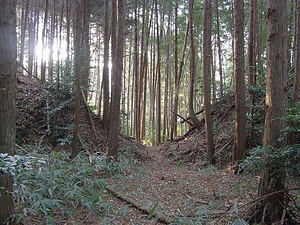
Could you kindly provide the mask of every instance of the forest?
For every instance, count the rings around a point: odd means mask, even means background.
[[[300,106],[299,97],[300,75],[300,0],[84,0],[0,0],[0,225],[31,224],[115,224],[232,225],[300,225]]]

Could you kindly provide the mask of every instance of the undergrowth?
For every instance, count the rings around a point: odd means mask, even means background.
[[[18,213],[14,215],[18,220],[25,222],[33,219],[44,224],[56,224],[67,218],[72,218],[79,209],[83,209],[91,214],[100,216],[113,211],[113,205],[106,201],[106,195],[104,190],[106,186],[106,179],[110,176],[121,174],[125,172],[132,162],[126,157],[121,155],[119,163],[108,160],[104,155],[91,154],[82,152],[72,160],[69,159],[69,153],[65,152],[50,152],[36,151],[31,153],[20,152],[17,156],[9,156],[6,154],[0,154],[0,171],[11,173],[14,177],[14,193],[15,204]]]

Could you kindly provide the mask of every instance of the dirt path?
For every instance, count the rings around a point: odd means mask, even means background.
[[[225,224],[238,218],[238,216],[242,216],[241,210],[245,211],[246,207],[242,206],[255,198],[257,188],[255,180],[240,176],[235,175],[230,172],[217,170],[211,166],[200,168],[177,164],[172,164],[163,156],[158,148],[151,148],[149,153],[150,159],[132,168],[130,172],[123,176],[109,181],[111,187],[118,191],[121,195],[131,199],[139,204],[161,213],[174,221],[174,224],[202,224],[205,220],[209,224]],[[120,221],[115,224],[163,224],[151,220],[147,220],[148,215],[140,212],[141,215],[135,218],[125,218],[127,223],[123,221],[124,218],[120,217]]]

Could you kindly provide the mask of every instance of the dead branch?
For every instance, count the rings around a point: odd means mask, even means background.
[[[171,110],[170,109],[171,112],[183,120],[182,122],[181,120],[181,123],[185,122],[192,126],[194,126],[194,124],[189,121],[187,120],[189,119],[186,119],[180,115],[178,114],[177,114]]]
[[[26,71],[28,75],[33,76],[20,62],[17,62],[17,63],[22,69]]]
[[[198,203],[205,204],[210,204],[208,202],[200,199],[196,199],[191,197],[188,195],[186,195],[188,198]]]
[[[93,132],[95,140],[96,142],[97,134],[96,136],[96,131],[92,116],[91,111],[91,110],[88,105],[86,100],[84,92],[82,90],[82,94],[85,105],[88,113],[89,117]]]
[[[217,122],[216,125],[218,125],[225,117],[235,104],[234,100],[232,103],[223,115]]]
[[[111,194],[117,198],[118,198],[133,206],[144,213],[145,213],[149,215],[152,209],[153,208],[144,206],[141,203],[132,198],[128,196],[126,196],[122,193],[116,190],[111,186],[107,186],[106,188]],[[173,221],[173,219],[167,216],[163,215],[164,214],[160,211],[156,210],[153,214],[152,217],[156,218],[159,221],[166,224],[171,224]]]
[[[222,151],[223,153],[223,149],[224,151],[233,140],[234,142],[234,136],[233,136],[229,137],[229,138],[226,143],[220,150],[215,153],[217,154],[221,154]]]
[[[180,122],[182,123],[186,122],[190,119],[192,118],[190,116],[186,118],[180,117],[180,118],[184,120]],[[201,109],[201,110],[195,113],[195,115],[199,115],[199,114],[204,112],[204,109]],[[212,113],[212,112],[211,111],[211,113]]]
[[[189,131],[182,136],[175,139],[172,141],[178,142],[185,139],[186,138],[192,134],[196,129],[195,127],[192,127]]]

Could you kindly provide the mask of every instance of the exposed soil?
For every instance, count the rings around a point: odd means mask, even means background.
[[[133,201],[146,208],[150,209],[150,214],[157,213],[158,218],[149,218],[149,214],[137,209],[127,202],[115,196],[107,190],[104,194],[106,201],[113,204],[117,208],[105,218],[94,217],[84,209],[79,209],[75,217],[61,224],[165,224],[160,218],[170,218],[174,224],[223,224],[229,224],[239,218],[243,218],[252,205],[248,204],[256,198],[258,181],[256,177],[248,177],[234,174],[230,167],[233,138],[233,119],[234,109],[232,96],[228,96],[214,105],[213,111],[214,131],[217,163],[215,167],[210,166],[206,160],[206,145],[204,127],[202,131],[192,130],[183,137],[156,147],[146,147],[129,138],[120,136],[120,144],[122,149],[130,148],[137,163],[132,166],[123,176],[112,177],[108,179],[109,186],[120,195]],[[28,145],[42,147],[49,151],[65,151],[72,132],[71,126],[73,119],[74,108],[72,102],[72,96],[66,92],[58,92],[50,87],[46,88],[35,79],[18,75],[18,89],[17,106],[18,110],[17,129],[17,142],[19,146]],[[84,103],[82,103],[81,122],[81,149],[92,153],[97,152],[105,154],[107,135],[101,125],[100,119],[89,111]],[[36,221],[31,224],[41,224]]]

